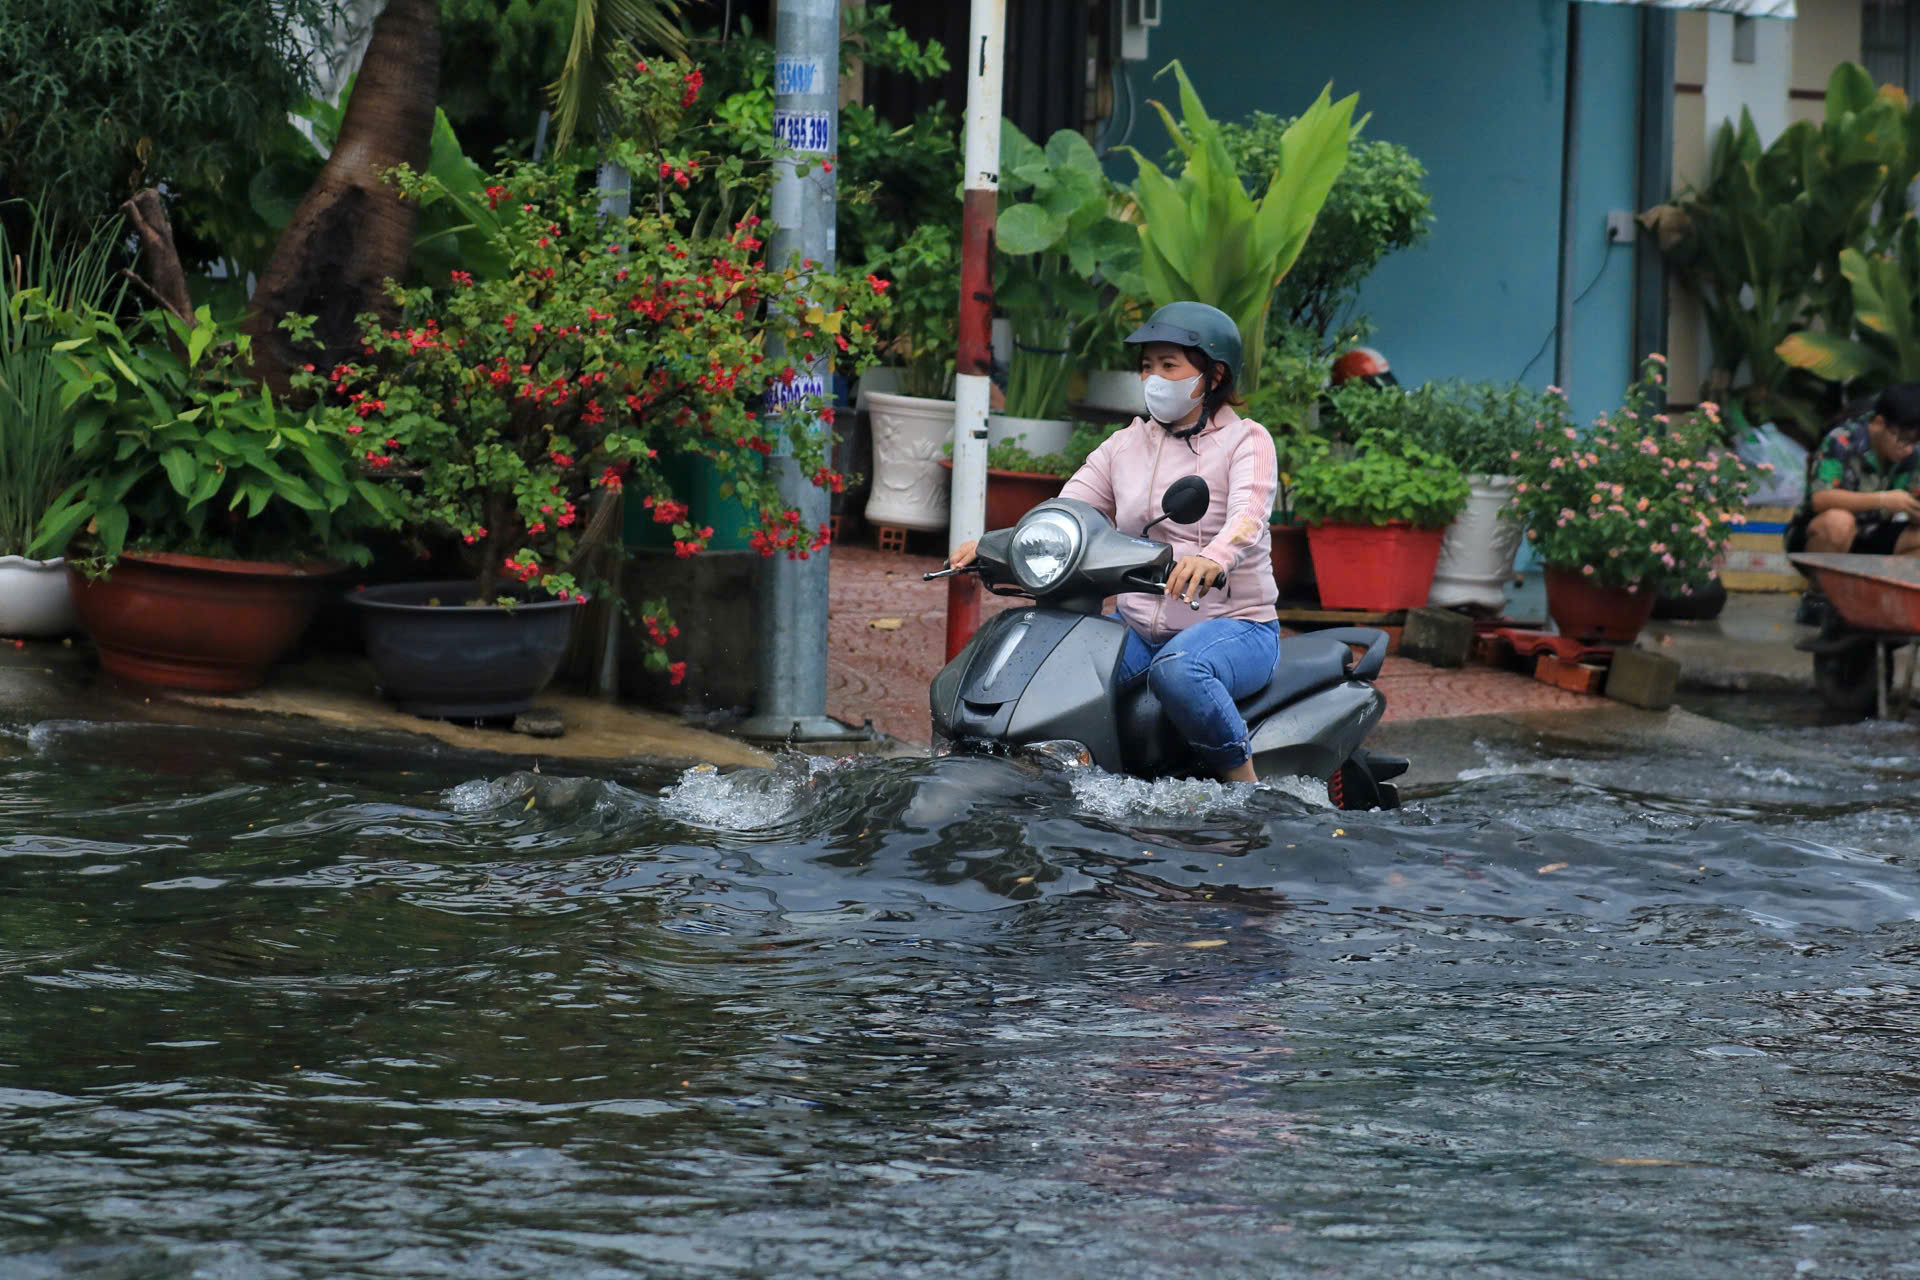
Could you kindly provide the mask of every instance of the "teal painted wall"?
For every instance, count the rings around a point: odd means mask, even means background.
[[[1152,78],[1171,58],[1181,59],[1212,115],[1233,120],[1258,109],[1296,115],[1330,79],[1337,95],[1358,91],[1368,136],[1404,144],[1426,165],[1436,218],[1428,241],[1384,262],[1363,290],[1359,308],[1375,320],[1374,343],[1386,353],[1404,384],[1453,376],[1549,383],[1553,372],[1567,21],[1567,0],[1384,0],[1343,9],[1302,0],[1163,0],[1164,24],[1152,33],[1149,60],[1125,66],[1116,123],[1102,143],[1120,142],[1129,91],[1138,99],[1127,141],[1157,159],[1169,144],[1147,98],[1175,99],[1172,77]],[[1575,408],[1584,418],[1618,401],[1630,369],[1632,248],[1605,245],[1605,212],[1634,207],[1638,16],[1632,7],[1581,5],[1582,88],[1576,288],[1590,288],[1576,310],[1569,389]],[[1131,177],[1131,161],[1120,160],[1115,172]]]

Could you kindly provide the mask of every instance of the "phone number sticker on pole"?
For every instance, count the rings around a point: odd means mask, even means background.
[[[817,93],[822,91],[826,80],[824,64],[817,58],[795,58],[781,57],[776,59],[774,79],[775,92],[780,95]]]
[[[794,151],[826,155],[833,154],[834,113],[801,111],[797,112],[780,111],[775,114],[773,124],[775,138]]]

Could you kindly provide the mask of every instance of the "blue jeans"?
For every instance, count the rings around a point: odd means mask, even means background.
[[[1154,646],[1129,627],[1117,675],[1123,687],[1144,674],[1172,724],[1189,741],[1204,766],[1220,775],[1249,760],[1248,729],[1234,702],[1266,687],[1278,658],[1279,623],[1215,617],[1176,633],[1166,641]]]

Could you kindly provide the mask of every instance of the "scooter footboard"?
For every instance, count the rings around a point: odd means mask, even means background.
[[[1349,680],[1304,698],[1263,720],[1251,735],[1250,746],[1255,773],[1262,778],[1305,776],[1326,779],[1357,750],[1385,711],[1385,698],[1369,683]]]

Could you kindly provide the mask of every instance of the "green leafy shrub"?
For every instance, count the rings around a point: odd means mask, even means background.
[[[695,202],[693,174],[716,175],[750,207],[770,176],[738,151],[709,152],[679,127],[699,74],[687,64],[655,59],[612,88],[624,111],[612,154],[632,172],[655,177],[624,218],[602,212],[588,157],[577,150],[549,165],[511,164],[487,184],[501,214],[495,245],[510,269],[488,280],[460,271],[436,286],[393,290],[406,322],[388,330],[368,318],[365,362],[305,373],[295,384],[325,392],[324,422],[363,439],[366,465],[408,480],[399,490],[406,527],[462,545],[482,599],[525,588],[565,599],[579,598],[596,495],[623,490],[672,531],[679,555],[696,555],[713,536],[674,492],[662,465],[675,457],[704,456],[759,525],[749,539],[760,552],[804,557],[827,543],[829,529],[804,527],[763,462],[782,443],[816,486],[839,487],[813,421],[833,418],[823,393],[803,375],[835,354],[858,368],[869,356],[887,282],[837,277],[811,262],[769,262],[757,214],[727,225]],[[433,196],[438,179],[399,171],[394,178],[411,199]],[[652,601],[645,612],[670,631],[665,605]],[[784,343],[784,358],[768,360],[769,339]],[[667,668],[664,649],[647,654],[650,666]]]
[[[36,298],[31,321],[55,340],[60,373],[74,408],[73,443],[80,477],[47,512],[34,543],[35,554],[59,555],[73,539],[90,569],[108,569],[125,548],[254,560],[336,559],[366,564],[369,552],[357,540],[370,528],[392,526],[398,513],[397,493],[363,476],[355,439],[338,421],[293,412],[248,378],[249,338],[217,324],[207,306],[199,308],[192,328],[170,313],[152,311],[128,329],[94,306],[63,307]]]
[[[1295,468],[1292,501],[1296,517],[1309,524],[1342,523],[1380,526],[1402,521],[1423,529],[1444,527],[1461,511],[1469,496],[1467,480],[1450,460],[1398,430],[1378,427],[1357,431],[1350,443],[1333,444],[1318,437],[1301,438],[1292,462]]]
[[[136,187],[164,182],[174,193],[237,192],[256,167],[261,145],[291,106],[311,91],[303,32],[326,29],[345,8],[338,0],[189,0],[132,7],[115,0],[10,0],[0,15],[0,189],[44,195],[49,215],[59,221],[108,214]],[[180,250],[192,262],[195,246],[189,241]]]
[[[1267,427],[1276,437],[1309,426],[1314,408],[1327,387],[1333,356],[1320,348],[1316,335],[1310,330],[1288,327],[1278,330],[1261,355],[1261,374],[1256,388],[1248,397],[1244,414]]]
[[[1329,84],[1303,115],[1286,127],[1280,148],[1285,160],[1266,170],[1257,199],[1244,187],[1221,135],[1222,126],[1209,116],[1178,60],[1168,65],[1178,80],[1182,117],[1178,123],[1162,104],[1153,103],[1184,163],[1172,177],[1134,149],[1126,148],[1140,168],[1132,189],[1140,216],[1141,268],[1149,298],[1158,305],[1184,300],[1206,301],[1233,317],[1248,351],[1263,351],[1275,283],[1289,273],[1307,244],[1317,216],[1348,159],[1357,95],[1333,102]],[[1256,390],[1261,368],[1250,363],[1240,382],[1244,391]]]
[[[51,503],[75,477],[74,406],[65,391],[55,333],[34,321],[32,308],[38,300],[61,306],[115,309],[125,286],[110,273],[111,254],[120,232],[120,219],[103,220],[86,236],[59,243],[38,205],[26,209],[27,233],[16,246],[0,220],[0,555],[25,553]]]
[[[1346,166],[1332,185],[1301,254],[1273,291],[1273,314],[1288,326],[1309,329],[1327,345],[1363,282],[1388,255],[1421,243],[1432,224],[1431,199],[1425,187],[1426,170],[1407,148],[1390,142],[1364,140],[1357,129],[1349,142]],[[1296,121],[1256,110],[1245,123],[1223,123],[1220,136],[1246,188],[1251,192],[1282,162],[1282,139]]]
[[[1426,384],[1409,392],[1406,398],[1406,415],[1422,441],[1445,454],[1468,475],[1511,475],[1511,453],[1532,441],[1534,424],[1559,411],[1565,401],[1551,391],[1539,391],[1516,382],[1469,382],[1451,380]]]

